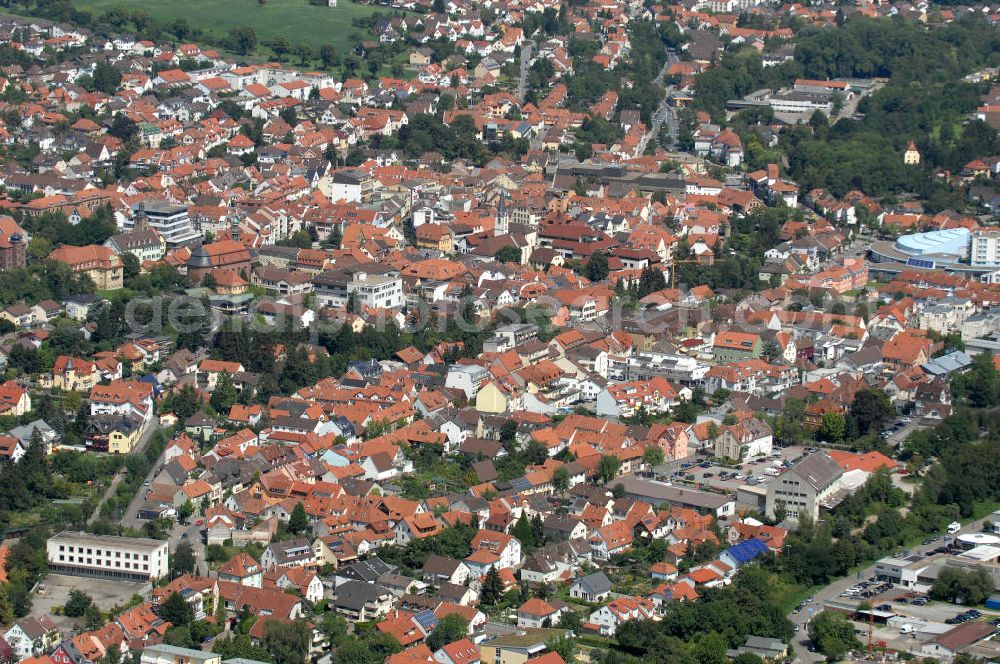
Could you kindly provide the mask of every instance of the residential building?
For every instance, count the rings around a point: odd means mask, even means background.
[[[402,279],[398,276],[369,274],[364,272],[355,273],[353,280],[347,283],[348,297],[354,300],[355,311],[363,311],[365,307],[372,309],[395,309],[403,306],[404,302]]]
[[[97,290],[116,290],[123,287],[123,264],[120,257],[110,248],[98,245],[90,245],[79,247],[67,245],[61,245],[51,252],[48,258],[67,264],[74,273],[86,273],[93,281]]]
[[[610,595],[612,586],[611,581],[604,572],[598,571],[575,580],[570,587],[570,595],[571,597],[594,603],[602,602]]]
[[[62,639],[58,628],[49,616],[43,615],[39,617],[28,616],[13,624],[3,635],[4,640],[8,643],[13,653],[15,662],[42,655],[52,649]]]
[[[7,215],[0,215],[0,271],[23,268],[26,262],[28,235],[16,222],[13,218]]]

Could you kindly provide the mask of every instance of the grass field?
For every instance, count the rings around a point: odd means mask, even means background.
[[[306,0],[267,0],[263,6],[256,0],[74,0],[73,4],[79,9],[90,8],[96,16],[112,8],[119,7],[146,10],[154,20],[169,22],[183,17],[194,27],[217,36],[225,36],[233,27],[253,27],[260,43],[284,35],[292,45],[303,44],[316,48],[324,44],[333,44],[341,53],[350,42],[351,35],[355,33],[367,38],[364,31],[352,25],[352,19],[378,13],[390,13],[389,8],[355,4],[349,0],[339,0],[337,7],[309,5]]]

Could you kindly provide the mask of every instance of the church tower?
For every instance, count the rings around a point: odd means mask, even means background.
[[[510,212],[506,205],[506,199],[508,195],[506,192],[501,192],[494,225],[494,236],[501,236],[509,234]]]

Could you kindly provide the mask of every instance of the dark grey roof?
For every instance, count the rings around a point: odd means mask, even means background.
[[[589,594],[594,595],[610,592],[612,585],[610,580],[603,572],[599,571],[580,578],[575,581],[573,585],[577,585]]]
[[[463,563],[459,560],[438,555],[432,554],[426,560],[422,570],[426,574],[430,574],[450,577],[458,568]]]
[[[842,469],[826,452],[817,452],[806,457],[791,468],[787,472],[793,473],[818,491],[822,491],[838,480],[844,474]]]
[[[363,609],[367,603],[378,601],[380,597],[390,594],[388,590],[382,586],[368,582],[351,580],[342,584],[336,588],[335,605],[357,611]]]
[[[377,557],[371,559],[357,562],[342,568],[337,571],[337,577],[353,580],[362,581],[370,583],[375,581],[382,575],[394,571],[396,567],[383,561]]]

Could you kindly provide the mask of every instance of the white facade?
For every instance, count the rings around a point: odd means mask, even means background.
[[[460,389],[465,393],[467,398],[471,400],[476,396],[479,390],[488,376],[488,371],[483,367],[476,365],[455,365],[450,368],[446,378],[445,386],[449,388]]]
[[[1000,231],[983,229],[972,232],[970,238],[970,264],[974,267],[980,267],[991,266],[1000,264]]]
[[[354,294],[357,307],[366,306],[372,308],[391,309],[402,307],[404,303],[402,278],[379,275],[370,275],[366,273],[357,273],[353,281],[347,284],[348,295]]]
[[[137,207],[135,215],[125,223],[126,230],[131,230],[135,225],[136,218],[145,215],[150,228],[158,232],[164,239],[168,248],[174,248],[190,244],[199,239],[201,235],[193,228],[186,206],[174,205],[164,203],[148,202]]]
[[[148,645],[142,650],[140,664],[220,664],[221,656],[213,653],[172,646],[166,644]]]
[[[123,579],[154,580],[166,575],[169,570],[168,542],[159,540],[93,535],[80,532],[63,531],[47,541],[47,556],[50,569],[64,573]]]

